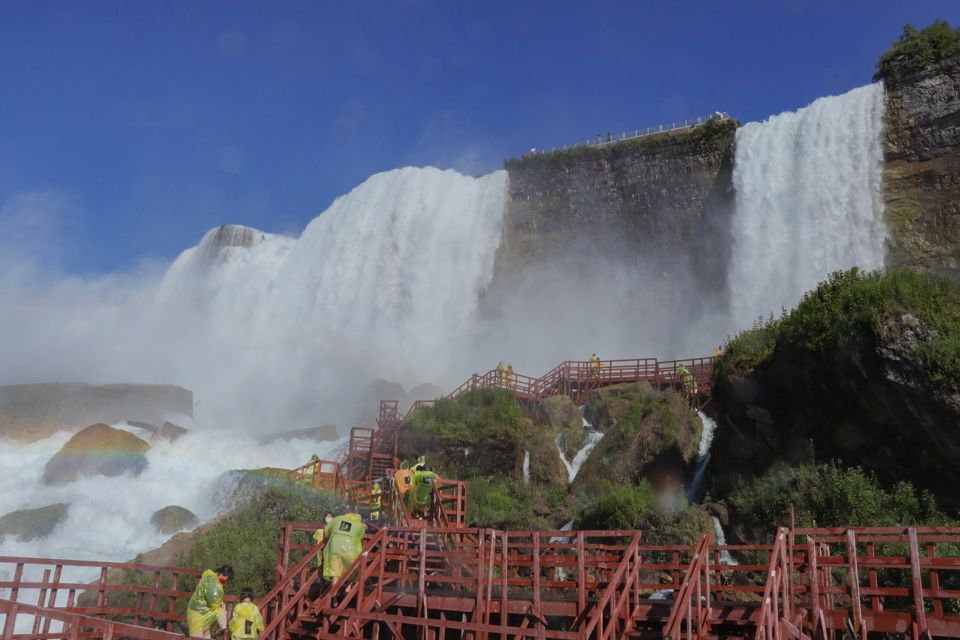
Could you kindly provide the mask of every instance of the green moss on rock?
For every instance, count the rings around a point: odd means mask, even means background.
[[[191,529],[198,525],[199,521],[196,515],[188,509],[177,505],[170,505],[154,512],[151,518],[151,523],[157,531],[165,535],[171,535],[180,531]]]

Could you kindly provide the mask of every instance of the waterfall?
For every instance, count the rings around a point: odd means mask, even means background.
[[[602,438],[604,433],[593,430],[587,430],[584,443],[580,450],[576,453],[572,461],[567,458],[563,447],[561,443],[563,435],[558,433],[555,439],[555,444],[561,460],[566,468],[568,475],[568,483],[572,483],[576,477],[582,465],[586,460],[593,449]]]
[[[732,222],[733,243],[729,276],[732,319],[737,327],[747,328],[759,316],[765,316],[793,306],[831,271],[858,266],[867,270],[883,267],[887,232],[883,218],[882,170],[883,154],[881,138],[884,114],[884,96],[882,84],[870,84],[840,96],[820,98],[804,109],[774,116],[763,122],[746,124],[737,131],[733,178],[736,206]]]
[[[523,484],[529,484],[530,478],[530,453],[528,450],[524,450],[524,456],[522,470]]]
[[[588,429],[593,429],[593,425],[586,419],[585,415],[587,407],[586,405],[582,405],[578,407],[581,415],[582,424],[583,428]]]
[[[505,206],[506,171],[498,171],[477,179],[432,168],[405,168],[373,175],[310,222],[298,239],[280,236],[234,225],[212,229],[198,246],[184,252],[167,271],[157,297],[173,337],[165,345],[165,352],[148,360],[205,400],[200,408],[223,422],[258,423],[249,405],[235,400],[243,397],[271,398],[258,422],[282,423],[300,404],[298,413],[314,421],[321,408],[348,404],[372,378],[445,380],[466,358],[461,351],[473,333],[480,295],[491,280]],[[303,393],[305,379],[316,395],[308,401]]]
[[[689,503],[693,503],[699,498],[703,480],[710,460],[710,450],[716,425],[715,421],[698,410],[697,414],[701,421],[703,427],[700,442],[698,448],[697,467],[688,492],[687,497]]]
[[[715,516],[711,516],[717,545],[722,546],[727,545],[725,535],[720,522],[719,518]],[[732,565],[737,565],[738,563],[727,550],[720,550],[720,560],[721,564]]]

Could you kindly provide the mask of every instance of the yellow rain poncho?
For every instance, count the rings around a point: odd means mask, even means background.
[[[243,602],[239,604],[234,608],[232,617],[229,628],[232,640],[253,640],[258,638],[259,634],[265,627],[263,619],[259,610],[255,604]]]
[[[204,570],[196,589],[189,602],[187,612],[188,631],[191,637],[202,637],[205,632],[217,622],[224,626],[225,618],[225,613],[222,607],[224,594],[223,587],[220,583],[216,572],[212,570]]]
[[[433,499],[433,485],[438,476],[435,472],[431,471],[418,470],[413,472],[413,485],[412,490],[405,495],[405,499],[408,511],[412,515],[425,515],[429,512]]]
[[[350,513],[335,518],[325,526],[325,536],[328,540],[324,550],[324,566],[323,570],[324,578],[328,580],[335,580],[341,578],[352,563],[362,552],[362,543],[366,528],[360,516],[354,513]]]
[[[323,529],[318,529],[313,533],[313,538],[316,544],[320,545],[319,544],[323,542],[325,530]],[[323,556],[323,549],[317,553],[316,562],[316,566],[318,567],[322,566]]]

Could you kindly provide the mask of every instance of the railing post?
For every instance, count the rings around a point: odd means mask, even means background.
[[[927,627],[924,605],[922,579],[916,530],[916,527],[908,527],[908,534],[910,555],[912,586],[912,592],[914,607],[914,623],[917,625],[919,634],[925,634]]]

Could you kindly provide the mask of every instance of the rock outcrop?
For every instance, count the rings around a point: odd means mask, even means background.
[[[735,340],[718,365],[713,407],[718,416],[708,477],[708,492],[715,497],[729,494],[741,481],[761,475],[781,464],[791,465],[836,462],[845,466],[862,466],[887,487],[908,479],[919,489],[931,491],[947,511],[960,508],[956,487],[960,482],[960,387],[958,382],[956,337],[950,333],[960,315],[960,286],[948,279],[907,272],[892,272],[881,275],[835,277],[812,293],[789,316],[770,327],[758,329]]]
[[[65,384],[32,384],[0,386],[0,438],[8,438],[21,442],[31,442],[47,437],[59,429],[71,431],[96,423],[116,423],[128,420],[149,424],[161,424],[168,416],[179,415],[192,416],[193,394],[189,390],[169,385],[116,384],[109,385]]]
[[[191,511],[183,507],[176,505],[170,505],[154,512],[151,518],[151,523],[157,531],[165,535],[169,535],[196,527],[199,523],[197,516]]]
[[[960,276],[960,57],[955,57],[906,76],[887,91],[884,180],[886,213],[894,239],[888,258],[892,264]]]
[[[695,460],[702,431],[702,424],[683,396],[671,390],[660,392],[645,382],[606,387],[592,392],[588,400],[588,416],[595,428],[603,432],[604,436],[593,450],[574,482],[573,491],[581,493],[594,491],[598,482],[637,483],[646,478],[658,492],[674,490],[685,482],[692,470],[691,463]]]
[[[96,424],[86,428],[74,435],[46,465],[43,479],[46,484],[60,484],[70,482],[83,475],[94,475],[115,476],[127,473],[138,475],[147,467],[146,454],[150,447],[148,443],[125,431],[113,428],[105,424]]]
[[[28,509],[16,511],[0,516],[0,541],[7,535],[14,536],[23,541],[27,541],[48,536],[55,529],[57,525],[65,519],[69,510],[69,505],[64,503],[59,503],[35,509]]]
[[[497,253],[494,283],[533,264],[550,264],[580,250],[579,255],[610,256],[618,260],[631,260],[640,256],[658,262],[659,270],[696,269],[698,273],[724,277],[728,242],[713,242],[711,238],[727,238],[732,201],[731,184],[733,143],[737,121],[725,120],[706,124],[689,131],[662,134],[605,145],[579,148],[508,161],[509,194],[502,241]]]

